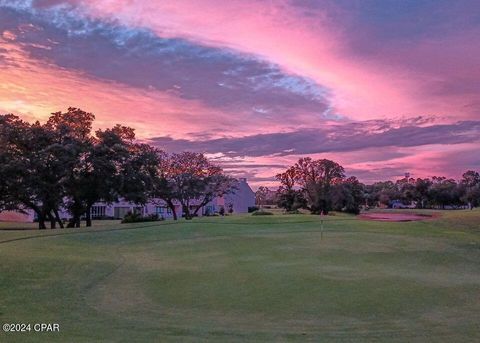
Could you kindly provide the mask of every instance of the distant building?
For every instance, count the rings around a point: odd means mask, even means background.
[[[163,200],[157,199],[153,199],[143,206],[126,201],[121,200],[113,203],[98,202],[93,205],[91,211],[91,215],[92,219],[106,218],[123,219],[127,213],[138,213],[143,216],[155,214],[160,218],[169,219],[173,219],[173,213]],[[248,212],[248,207],[255,206],[255,195],[245,178],[240,178],[235,192],[224,196],[215,198],[199,210],[198,216],[212,215],[220,212],[223,207],[226,213],[230,213],[239,214]],[[0,221],[31,222],[35,221],[35,215],[34,211],[27,209],[23,213],[15,211],[8,211],[0,212]],[[174,202],[175,210],[179,219],[183,216],[183,210],[180,202]],[[61,209],[59,214],[62,219],[69,219],[70,215],[67,211]],[[192,211],[196,208],[196,204],[191,204]]]
[[[249,207],[255,206],[255,194],[248,184],[246,178],[240,178],[237,185],[238,189],[234,193],[224,196],[224,204],[226,213],[229,213],[231,208],[233,211],[233,213],[247,213]]]
[[[400,200],[392,200],[389,205],[390,208],[397,209],[411,209],[416,208],[416,204],[418,204],[414,201],[413,201],[408,204],[406,204]]]

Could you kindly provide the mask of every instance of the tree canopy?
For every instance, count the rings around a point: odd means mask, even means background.
[[[120,199],[143,205],[156,197],[163,199],[174,212],[177,219],[173,202],[177,201],[182,205],[186,218],[190,218],[215,197],[234,191],[236,180],[224,174],[222,169],[208,160],[203,154],[187,152],[170,155],[154,147],[136,140],[134,129],[120,125],[92,132],[95,115],[70,106],[66,112],[54,112],[44,125],[38,122],[31,124],[12,114],[0,115],[0,210],[34,211],[41,230],[46,227],[45,222],[50,221],[52,228],[64,225],[59,215],[59,209],[67,209],[71,215],[69,226],[79,227],[81,217],[85,217],[87,226],[91,225],[90,210],[96,202],[112,203]]]
[[[305,156],[284,172],[277,174],[276,178],[280,183],[277,193],[277,205],[287,211],[305,208],[316,214],[327,213],[331,210],[359,213],[361,206],[384,206],[391,207],[396,205],[423,208],[444,208],[448,206],[456,207],[467,206],[472,208],[480,205],[480,173],[470,170],[462,174],[462,179],[458,182],[454,179],[438,176],[430,178],[413,178],[407,177],[394,181],[379,181],[369,185],[362,184],[357,178],[353,176],[346,178],[344,168],[336,162],[324,159],[314,160]]]

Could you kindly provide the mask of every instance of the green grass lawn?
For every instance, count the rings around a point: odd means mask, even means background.
[[[443,211],[439,219],[419,222],[397,223],[362,221],[346,215],[329,216],[325,220],[322,240],[320,217],[307,215],[279,215],[260,217],[245,216],[197,218],[192,221],[128,224],[106,222],[89,229],[0,231],[0,323],[60,323],[61,333],[0,333],[0,342],[124,342],[205,341],[224,342],[247,341],[431,342],[479,342],[480,336],[480,211]]]

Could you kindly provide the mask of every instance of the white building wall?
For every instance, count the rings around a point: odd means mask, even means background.
[[[255,194],[248,184],[246,178],[240,178],[237,187],[239,188],[233,193],[225,196],[225,201],[226,211],[228,212],[229,205],[233,207],[233,213],[248,213],[248,207],[252,207],[255,206]]]
[[[229,194],[224,197],[217,197],[210,202],[198,212],[198,216],[217,213],[224,207],[227,214],[230,204],[233,208],[233,213],[248,213],[248,207],[255,205],[255,195],[245,179],[239,179],[238,188],[233,194]],[[126,201],[121,200],[117,202],[110,204],[103,202],[97,202],[93,206],[104,207],[104,216],[111,218],[122,219],[124,214],[131,212],[138,211],[144,216],[152,215],[156,213],[165,219],[173,219],[173,214],[163,200],[158,199],[154,199],[144,206],[139,205]],[[30,210],[26,210],[26,214],[14,211],[8,211],[0,212],[0,221],[33,222],[35,217],[34,211]],[[174,202],[178,219],[181,218],[183,214],[182,206],[178,202]],[[72,216],[64,209],[60,209],[59,214],[61,219],[68,219]]]

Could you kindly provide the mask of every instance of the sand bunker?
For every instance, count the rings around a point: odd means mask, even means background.
[[[433,218],[433,216],[425,214],[407,213],[384,213],[378,212],[376,213],[369,213],[361,214],[359,217],[362,219],[378,221],[393,222],[401,222],[418,221],[425,220]]]

